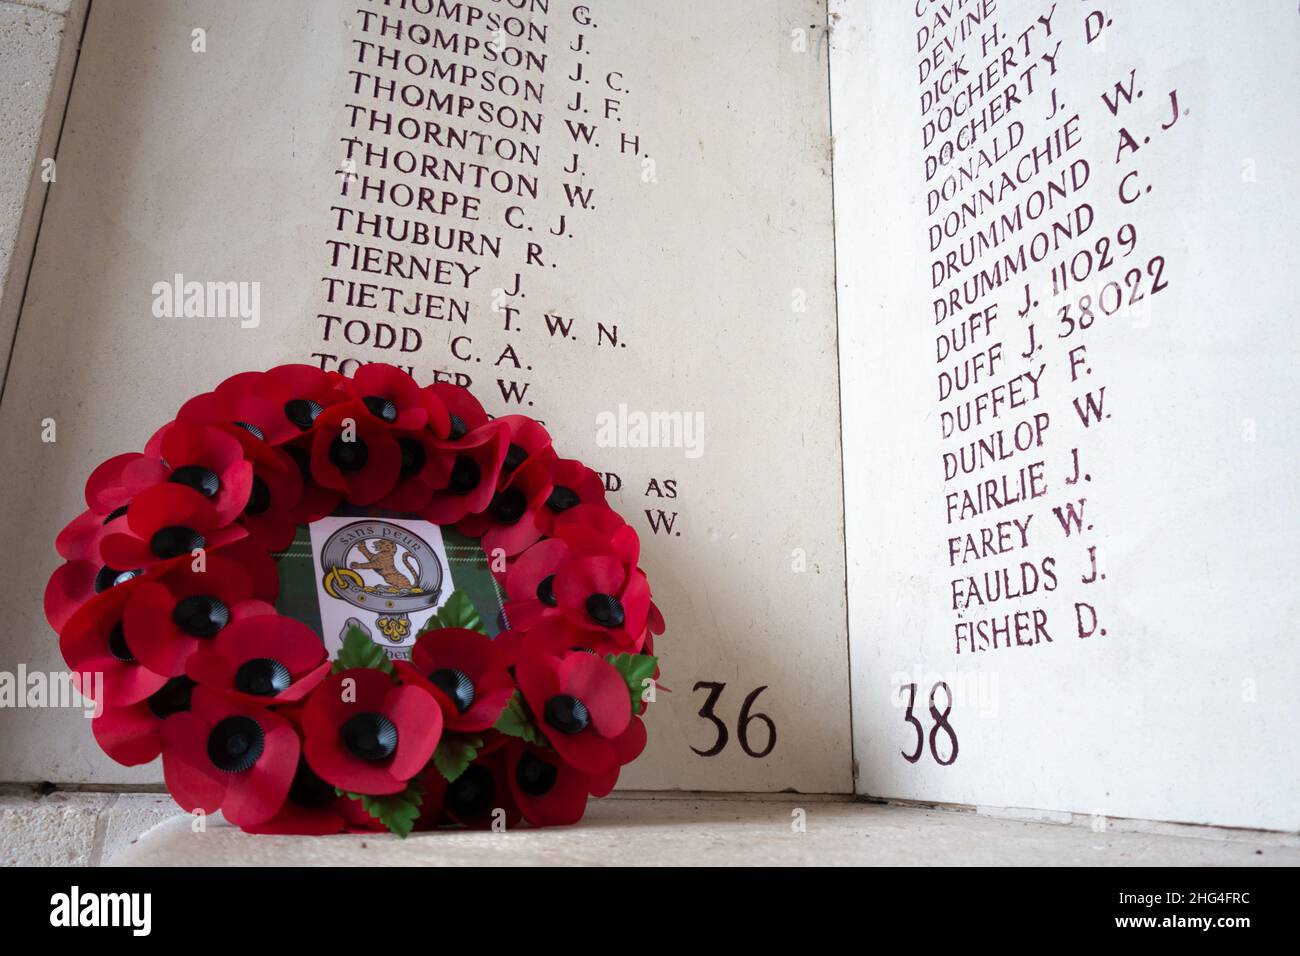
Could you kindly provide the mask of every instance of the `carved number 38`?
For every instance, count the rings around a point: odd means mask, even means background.
[[[958,741],[954,730],[948,721],[953,705],[953,698],[951,690],[945,682],[940,681],[932,687],[929,697],[929,712],[934,722],[928,736],[930,752],[937,763],[943,766],[951,765],[956,760],[958,753]],[[907,693],[908,699],[904,720],[914,726],[916,733],[916,744],[914,752],[901,751],[901,756],[910,763],[917,763],[925,749],[926,737],[923,725],[913,714],[917,685],[913,683],[900,687],[900,696]],[[945,732],[951,743],[950,754],[946,760],[941,758],[936,743],[937,736],[941,729]],[[935,705],[935,694],[941,687],[944,691],[947,701],[943,711],[939,711]]]

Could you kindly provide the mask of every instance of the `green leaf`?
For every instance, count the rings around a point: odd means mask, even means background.
[[[525,707],[520,693],[516,692],[506,705],[493,728],[504,734],[521,738],[530,743],[540,746],[548,746],[547,741],[533,722]]]
[[[356,627],[351,627],[346,633],[338,655],[333,665],[332,672],[336,674],[342,671],[353,668],[372,668],[391,674],[393,670],[391,661],[382,648],[375,644],[366,632]]]
[[[411,780],[403,791],[396,794],[381,796],[364,795],[348,792],[344,793],[348,798],[361,801],[363,808],[374,818],[380,821],[393,833],[402,838],[408,836],[419,816],[424,794],[424,786],[417,780]]]
[[[454,782],[469,766],[477,756],[478,749],[482,747],[483,741],[481,737],[444,733],[433,756],[434,767],[450,782]]]
[[[653,677],[657,664],[657,658],[651,655],[622,653],[617,655],[611,654],[606,656],[606,660],[617,669],[627,683],[631,697],[633,714],[639,715],[645,707],[642,698],[646,680]]]
[[[481,616],[470,598],[463,590],[456,589],[441,608],[426,621],[419,633],[442,628],[464,628],[486,634],[487,632]]]

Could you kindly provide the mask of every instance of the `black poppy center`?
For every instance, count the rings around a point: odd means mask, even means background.
[[[204,536],[195,530],[186,526],[175,525],[165,527],[155,532],[150,541],[150,547],[153,554],[161,559],[171,559],[203,548],[207,545]]]
[[[555,575],[552,574],[542,579],[539,583],[536,589],[536,596],[539,601],[549,607],[556,607],[558,602],[554,593],[554,583]]]
[[[116,660],[126,663],[134,662],[136,659],[126,642],[123,623],[119,621],[114,626],[108,636],[107,644],[109,652]]]
[[[237,669],[234,680],[235,686],[241,692],[256,696],[273,697],[288,689],[292,682],[291,672],[282,662],[269,658],[257,658],[245,662]]]
[[[555,784],[558,777],[558,769],[552,764],[526,750],[521,756],[516,767],[516,781],[522,791],[530,796],[539,797],[549,792]]]
[[[120,517],[124,516],[128,511],[128,506],[123,505],[110,512],[104,519],[102,523],[105,525]]]
[[[232,424],[244,430],[259,440],[265,440],[265,436],[262,430],[254,424],[242,421],[234,421]]]
[[[427,462],[427,454],[423,445],[418,441],[412,438],[401,438],[398,443],[401,453],[401,473],[402,477],[408,477],[421,471]]]
[[[578,734],[588,727],[590,720],[588,710],[583,702],[572,696],[562,694],[550,698],[546,703],[544,709],[544,718],[547,724],[559,732],[569,735]]]
[[[448,439],[454,441],[464,437],[468,432],[467,426],[463,419],[456,415],[452,414],[450,419]]]
[[[221,484],[217,475],[209,469],[199,465],[186,465],[174,470],[168,481],[189,487],[209,498],[214,497],[220,489]]]
[[[487,817],[496,805],[496,783],[490,771],[480,765],[471,765],[453,782],[448,786],[446,797],[448,807],[453,815],[461,819],[475,819]]]
[[[96,575],[94,583],[94,590],[98,593],[137,577],[143,573],[142,569],[126,570],[118,570],[104,565]]]
[[[528,452],[522,447],[514,443],[509,444],[503,464],[503,470],[507,473],[515,471],[527,460]]]
[[[546,502],[547,506],[552,512],[561,513],[579,505],[581,501],[577,493],[568,487],[555,485]]]
[[[352,755],[367,762],[376,762],[387,758],[395,752],[398,740],[397,728],[390,719],[380,713],[364,712],[350,717],[342,726],[340,732],[345,746]]]
[[[207,745],[208,756],[214,766],[225,772],[238,773],[249,770],[261,756],[264,746],[264,733],[258,722],[250,717],[237,715],[221,720],[210,732]]]
[[[197,684],[188,676],[179,676],[169,680],[166,684],[147,699],[148,707],[155,716],[161,720],[175,713],[185,712],[190,709],[192,691]]]
[[[604,627],[612,628],[619,627],[624,622],[625,616],[624,608],[616,597],[612,595],[599,593],[590,595],[586,602],[586,609],[590,617],[598,624]]]
[[[311,428],[316,419],[324,410],[320,404],[310,399],[296,398],[288,401],[283,407],[284,414],[292,424],[301,430],[305,431]]]
[[[489,510],[494,519],[502,525],[512,525],[518,522],[527,511],[527,500],[523,492],[517,488],[510,488],[494,495]]]
[[[218,598],[206,595],[190,595],[179,600],[173,610],[172,618],[177,627],[191,636],[203,638],[212,638],[229,622],[230,612],[226,605]]]
[[[429,680],[453,701],[459,713],[464,713],[473,703],[475,696],[474,686],[470,678],[464,672],[450,668],[441,668],[429,674]]]
[[[341,434],[334,438],[329,447],[329,459],[340,471],[349,472],[361,470],[368,463],[368,447],[362,438],[356,437],[351,441],[346,441]]]
[[[252,482],[252,486],[249,499],[244,511],[247,515],[258,515],[267,511],[271,504],[271,493],[269,488],[262,478],[255,475]]]
[[[326,807],[333,803],[337,795],[333,786],[325,782],[313,771],[301,756],[288,795],[291,801],[300,806],[312,808]]]
[[[398,410],[396,404],[387,398],[372,395],[364,398],[363,403],[372,414],[389,424],[395,422],[398,417]]]
[[[477,488],[481,479],[481,470],[476,460],[464,455],[458,455],[454,462],[448,487],[453,494],[465,495]]]

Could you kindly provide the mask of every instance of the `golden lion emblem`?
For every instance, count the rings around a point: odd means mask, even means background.
[[[373,551],[367,547],[367,540],[360,540],[355,546],[367,560],[362,562],[353,561],[348,564],[349,568],[357,571],[368,570],[376,572],[392,588],[396,590],[410,589],[419,577],[419,566],[410,553],[403,550],[402,555],[403,563],[412,576],[410,577],[397,568],[397,554],[398,546],[395,541],[380,538],[373,540]]]

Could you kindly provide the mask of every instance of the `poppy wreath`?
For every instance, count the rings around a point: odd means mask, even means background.
[[[658,674],[652,641],[665,628],[639,561],[639,536],[607,505],[602,478],[577,460],[559,458],[543,425],[523,415],[490,418],[468,390],[444,382],[422,387],[396,367],[370,363],[350,377],[301,364],[239,374],[190,401],[137,452],[115,456],[94,469],[86,484],[86,509],[55,540],[63,563],[50,578],[43,604],[76,687],[96,704],[92,733],[105,754],[125,766],[161,759],[166,788],[185,811],[222,812],[228,821],[251,833],[316,834],[386,829],[403,836],[418,828],[572,824],[583,816],[588,796],[604,797],[645,746],[646,688]],[[419,518],[479,540],[503,596],[498,633],[491,638],[472,599],[455,590],[423,625],[406,660],[394,660],[360,627],[348,629],[333,661],[315,629],[278,611],[279,558],[301,528],[342,508]]]

